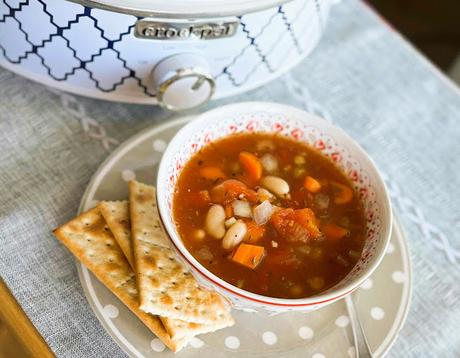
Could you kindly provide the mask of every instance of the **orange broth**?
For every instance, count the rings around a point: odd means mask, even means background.
[[[262,295],[280,298],[302,298],[317,294],[335,285],[348,274],[361,255],[365,239],[365,220],[363,206],[348,179],[334,163],[316,150],[306,145],[278,135],[258,133],[227,136],[204,147],[189,160],[183,169],[176,185],[173,201],[173,214],[180,236],[190,253],[206,268],[220,278],[239,288]],[[247,230],[242,241],[230,249],[223,248],[223,239],[212,237],[206,229],[206,216],[211,205],[220,205],[224,210],[229,226],[236,220],[243,223]],[[275,176],[285,181],[289,186],[289,193],[269,199],[261,188],[266,176]],[[255,224],[254,209],[267,199],[273,211],[267,222],[261,225]],[[234,208],[235,200],[246,202],[245,207],[251,207],[250,217],[236,215]],[[216,194],[218,186],[225,182],[225,195],[223,199]],[[233,185],[237,179],[241,184]]]

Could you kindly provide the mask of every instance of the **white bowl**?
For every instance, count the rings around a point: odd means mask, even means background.
[[[316,309],[339,299],[350,293],[369,277],[379,264],[384,255],[391,234],[392,220],[390,200],[384,183],[371,159],[360,146],[343,131],[321,118],[293,107],[274,103],[247,102],[224,106],[204,113],[181,129],[170,142],[161,160],[157,180],[157,197],[160,216],[173,246],[184,263],[189,268],[200,283],[216,290],[231,301],[235,308],[260,311],[279,312],[291,310],[307,310]],[[188,252],[179,235],[174,222],[172,208],[174,189],[181,170],[190,158],[202,147],[215,140],[233,134],[243,132],[269,132],[281,134],[310,145],[335,162],[349,178],[363,201],[366,217],[366,241],[361,257],[348,275],[333,287],[317,295],[299,299],[285,299],[263,296],[243,290],[219,278],[204,267]]]

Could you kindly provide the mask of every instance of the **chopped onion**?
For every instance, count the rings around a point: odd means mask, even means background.
[[[319,193],[317,194],[316,194],[314,199],[315,205],[316,206],[318,210],[324,210],[328,209],[329,203],[330,203],[330,199],[328,195],[324,193]]]
[[[356,260],[354,261],[358,260],[361,256],[360,252],[353,250],[349,250],[348,255],[351,259]]]
[[[257,225],[262,225],[268,222],[268,221],[271,217],[272,213],[273,215],[274,208],[268,200],[263,201],[261,204],[254,208],[254,219]]]
[[[276,171],[278,168],[278,162],[276,158],[271,154],[267,153],[262,156],[260,160],[263,168],[266,172],[270,173]]]
[[[207,246],[204,246],[197,251],[196,250],[196,255],[199,259],[207,261],[212,261],[214,258],[213,254]]]
[[[348,267],[349,266],[349,262],[342,256],[341,255],[337,255],[336,258],[336,262],[345,267]]]
[[[232,202],[232,203],[234,215],[239,217],[252,218],[252,211],[249,202],[242,200],[236,200]]]

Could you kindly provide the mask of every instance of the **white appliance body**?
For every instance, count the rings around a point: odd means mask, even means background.
[[[124,13],[76,3],[63,0],[0,0],[0,65],[25,77],[75,94],[109,100],[133,103],[158,104],[158,98],[179,98],[195,91],[204,82],[206,87],[200,88],[199,97],[186,102],[196,104],[211,98],[218,98],[240,93],[259,86],[275,78],[296,64],[313,50],[320,37],[330,10],[331,0],[293,0],[283,4],[243,15],[195,19],[163,17],[142,17],[137,14]],[[155,34],[153,38],[148,37],[159,29],[142,29],[141,22],[164,25],[169,33]],[[201,31],[209,31],[209,24],[224,25],[224,30],[219,28],[211,35],[204,37]],[[172,83],[185,71],[189,76],[180,83],[166,88],[165,83]],[[159,65],[163,60],[175,56],[170,69]],[[198,59],[200,76],[194,78],[195,64],[191,59]],[[154,69],[162,67],[160,83]],[[221,36],[227,29],[225,24],[234,24],[225,36]],[[162,97],[158,96],[160,89],[167,91]],[[170,93],[179,89],[187,92]],[[136,31],[144,31],[140,36]]]

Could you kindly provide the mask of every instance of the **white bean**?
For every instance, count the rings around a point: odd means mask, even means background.
[[[225,221],[225,227],[228,228],[232,226],[232,225],[236,223],[237,220],[233,217],[230,218]]]
[[[238,245],[243,239],[245,236],[247,231],[247,227],[245,223],[243,221],[239,220],[229,228],[224,237],[222,241],[222,244],[223,248],[227,250],[232,249]]]
[[[221,239],[225,234],[225,212],[224,208],[220,205],[216,204],[216,205],[211,206],[207,213],[205,221],[205,229],[209,235],[217,239]]]
[[[289,193],[289,184],[284,180],[278,177],[274,176],[267,176],[262,179],[261,184],[262,186],[279,197],[284,198],[286,198]]]
[[[266,200],[273,201],[275,198],[275,196],[267,190],[263,188],[259,188],[257,191],[258,201],[261,203]]]

